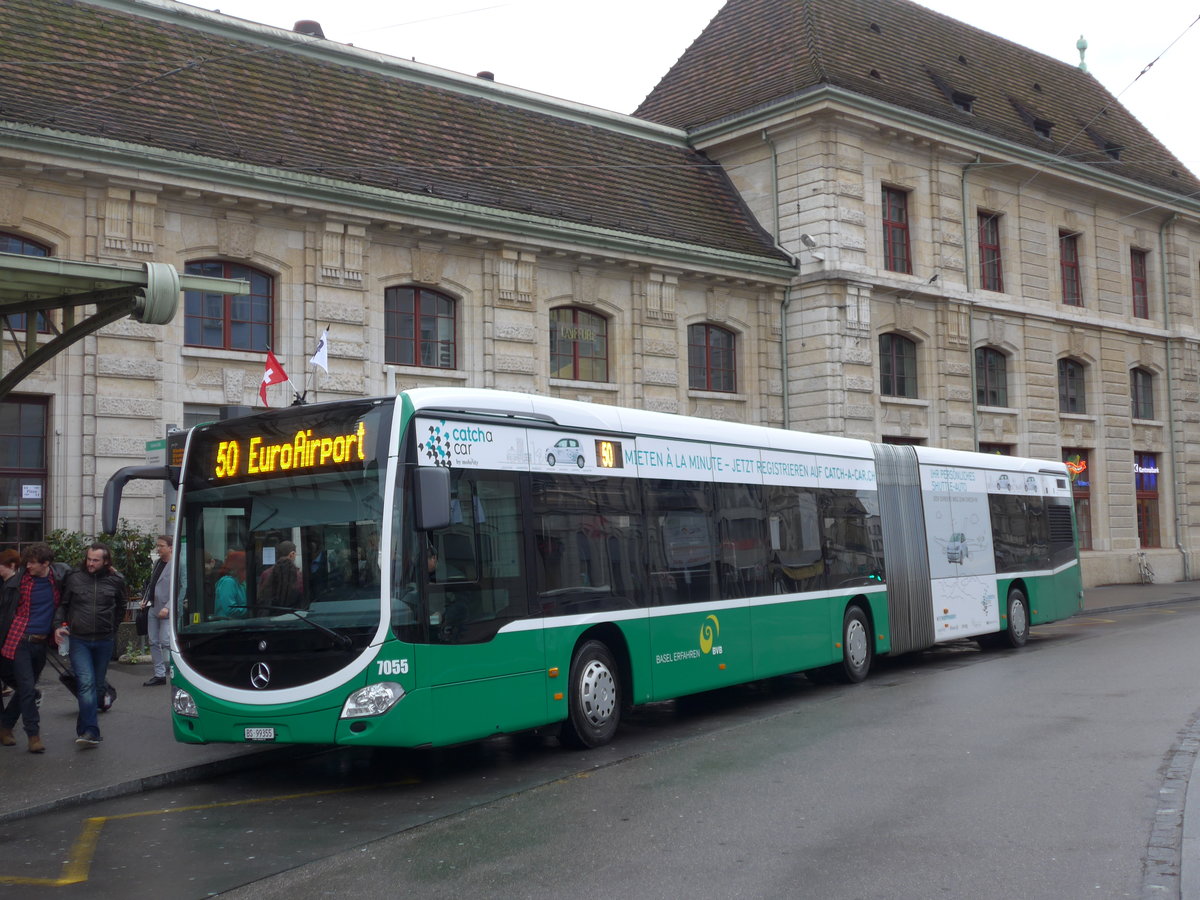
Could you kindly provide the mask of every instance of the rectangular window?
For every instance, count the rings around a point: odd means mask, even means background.
[[[1048,523],[1042,498],[993,493],[987,498],[991,522],[995,570],[999,573],[1048,568],[1050,564]]]
[[[532,497],[534,556],[538,603],[535,613],[550,616],[633,608],[645,604],[646,585],[643,536],[639,518],[629,512],[640,508],[639,481],[573,474],[533,474]]]
[[[918,394],[916,364],[915,344],[902,336],[889,333],[880,336],[880,355],[881,395],[886,396],[916,398]]]
[[[0,404],[0,549],[20,549],[24,544],[44,540],[44,515],[47,485],[47,448],[48,406],[44,398],[18,398],[11,396]]]
[[[717,326],[702,324],[688,326],[689,388],[697,390],[731,392],[736,391],[735,362],[735,338],[733,333]]]
[[[1009,444],[980,442],[977,452],[998,455],[1009,456],[1013,455],[1013,446]]]
[[[1140,318],[1149,318],[1149,308],[1147,282],[1147,251],[1131,250],[1131,284],[1132,306],[1133,316]]]
[[[183,409],[183,428],[188,429],[203,424],[219,421],[221,417],[221,407],[198,404],[185,403]]]
[[[882,190],[884,253],[885,268],[891,271],[912,274],[911,262],[909,228],[909,220],[907,206],[908,192],[884,186]]]
[[[1131,416],[1135,419],[1153,420],[1155,416],[1153,388],[1153,377],[1151,373],[1141,368],[1135,368],[1130,372],[1131,395]]]
[[[1006,358],[1003,354],[993,348],[976,348],[975,354],[976,376],[976,401],[979,406],[1008,407],[1007,387]]]
[[[708,602],[719,599],[717,580],[717,545],[713,529],[713,501],[711,484],[667,480],[645,480],[641,482],[647,529],[648,577],[647,582],[652,606]]]
[[[999,292],[1004,291],[1003,282],[999,224],[1000,214],[980,212],[978,216],[979,236],[979,252],[981,272],[981,289]]]
[[[427,586],[428,612],[425,618],[431,623],[430,639],[435,643],[463,644],[489,642],[506,622],[525,617],[529,610],[525,567],[525,530],[521,527],[522,513],[521,489],[518,478],[512,473],[455,471],[452,476],[452,524],[444,529],[428,532],[428,545],[434,555],[425,562],[431,569]]]
[[[1071,359],[1061,359],[1058,363],[1059,403],[1059,411],[1065,413],[1074,413],[1081,414],[1086,412],[1086,400],[1084,380],[1084,370],[1081,364]]]
[[[1080,549],[1087,550],[1092,549],[1092,521],[1090,505],[1090,459],[1088,450],[1071,448],[1062,450],[1062,455],[1069,472],[1075,509],[1076,524]]]
[[[718,534],[720,594],[724,600],[762,595],[771,593],[770,583],[767,577],[769,561],[768,546],[768,534],[763,487],[758,485],[715,483]]]
[[[1067,232],[1059,232],[1060,252],[1060,263],[1062,287],[1062,301],[1065,305],[1078,306],[1083,306],[1078,250],[1078,234]]]
[[[1159,503],[1158,480],[1159,470],[1156,453],[1136,453],[1134,466],[1138,537],[1141,548],[1156,548],[1161,546],[1159,526]]]

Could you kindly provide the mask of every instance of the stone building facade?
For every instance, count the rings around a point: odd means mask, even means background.
[[[786,425],[864,438],[1065,459],[1075,470],[1086,585],[1137,580],[1136,553],[1146,552],[1160,580],[1194,579],[1200,490],[1199,322],[1200,223],[1196,179],[1086,72],[1034,53],[903,0],[829,3],[788,0],[742,0],[728,3],[634,114],[686,129],[694,145],[723,165],[756,215],[800,263],[784,317]],[[739,75],[752,60],[759,77],[751,83]]]
[[[70,85],[9,63],[0,125],[0,236],[9,250],[108,262],[163,261],[196,273],[251,279],[251,298],[190,295],[172,325],[111,324],[25,381],[5,403],[0,431],[32,449],[0,464],[7,516],[24,528],[96,530],[103,484],[118,467],[139,463],[167,427],[211,419],[223,405],[256,405],[268,344],[311,403],[435,384],[498,388],[866,438],[1075,460],[1088,585],[1133,579],[1143,546],[1163,580],[1191,576],[1197,540],[1200,345],[1196,181],[1088,76],[903,1],[732,0],[631,118],[159,0],[109,0],[73,4],[12,0],[0,33],[32,58],[69,51],[80,62],[126,52],[149,71],[90,66]],[[145,529],[161,526],[164,501],[157,483],[130,483],[124,513]],[[898,64],[885,38],[915,28],[931,35],[927,56]],[[756,40],[764,20],[802,29],[776,46],[809,48],[774,61]],[[329,374],[306,364],[326,327],[330,337]],[[287,387],[271,387],[270,404],[291,402]],[[758,79],[736,74],[752,52]],[[0,543],[32,535],[8,524]],[[7,354],[24,335],[16,327],[5,335]]]

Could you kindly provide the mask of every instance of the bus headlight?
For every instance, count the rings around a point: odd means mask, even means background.
[[[194,718],[198,717],[198,711],[194,701],[190,694],[182,688],[175,688],[172,697],[172,706],[175,713],[181,716]]]
[[[341,713],[341,718],[355,718],[381,715],[386,712],[404,696],[405,692],[401,684],[390,682],[373,683],[356,691],[347,698]]]

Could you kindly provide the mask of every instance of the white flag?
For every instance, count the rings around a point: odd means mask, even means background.
[[[327,326],[319,339],[316,350],[309,363],[319,367],[328,374],[328,344],[329,330]]]

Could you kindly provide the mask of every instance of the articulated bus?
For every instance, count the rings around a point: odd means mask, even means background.
[[[495,391],[429,388],[382,399],[351,400],[259,412],[173,434],[178,465],[122,469],[105,492],[105,528],[116,522],[122,485],[132,477],[168,478],[179,488],[172,590],[172,705],[175,736],[182,742],[280,742],[417,747],[446,745],[557,725],[565,743],[592,748],[610,741],[628,707],[795,672],[821,670],[853,683],[866,678],[876,655],[906,653],[958,638],[1020,648],[1033,625],[1068,617],[1081,609],[1082,591],[1069,477],[1063,463],[870,442]]]

